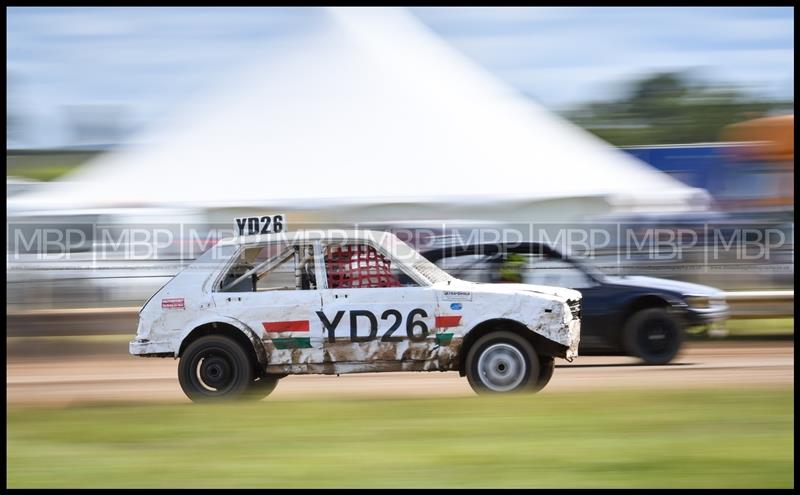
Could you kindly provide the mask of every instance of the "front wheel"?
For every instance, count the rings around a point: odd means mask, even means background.
[[[685,336],[685,332],[683,326],[678,318],[662,308],[650,308],[635,313],[627,322],[624,333],[624,343],[626,352],[630,355],[639,357],[645,364],[654,365],[664,365],[676,357],[682,346]]]
[[[537,392],[543,389],[548,384],[554,373],[555,361],[553,357],[545,356],[539,356],[540,368],[539,376],[533,391]]]
[[[246,351],[233,339],[219,335],[209,335],[200,338],[190,344],[181,357],[178,369],[179,382],[185,394],[194,402],[203,402],[229,400],[243,397],[254,377],[254,365]]]
[[[532,345],[525,339],[519,335],[508,331],[495,331],[479,338],[470,348],[466,357],[466,373],[469,384],[477,394],[485,394],[502,393],[523,391],[536,392],[540,371],[540,363]]]

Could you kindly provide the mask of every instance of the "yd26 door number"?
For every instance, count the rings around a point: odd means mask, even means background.
[[[407,338],[413,341],[423,341],[428,335],[429,329],[426,323],[420,319],[414,318],[425,318],[429,315],[424,309],[415,308],[408,313],[405,319],[405,336],[392,336],[401,326],[403,318],[402,314],[396,309],[388,309],[381,314],[380,318],[385,321],[392,320],[391,328],[379,338],[383,342],[400,342]],[[377,338],[378,326],[377,316],[373,312],[366,310],[351,310],[349,315],[350,331],[350,342],[367,342]],[[343,318],[345,311],[341,310],[336,313],[331,322],[321,310],[316,312],[323,326],[327,330],[329,343],[336,343],[335,331]],[[363,322],[364,318],[369,321],[369,336],[357,336],[359,317]]]

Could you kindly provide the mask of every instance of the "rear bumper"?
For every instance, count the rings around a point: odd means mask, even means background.
[[[137,339],[129,342],[129,353],[133,355],[143,356],[152,355],[174,355],[175,351],[173,349],[171,342],[165,341],[151,341],[147,339]]]

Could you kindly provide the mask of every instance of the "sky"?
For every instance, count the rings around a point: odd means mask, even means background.
[[[324,10],[307,8],[7,8],[7,92],[9,108],[23,119],[22,131],[6,145],[18,147],[51,147],[77,144],[68,123],[103,118],[120,120],[122,128],[144,128],[174,111],[188,98],[214,87],[228,74],[255,62],[264,51],[279,48],[282,39],[312,30],[326,18]],[[452,45],[513,87],[558,113],[587,101],[620,96],[632,81],[654,71],[691,69],[696,76],[723,84],[733,84],[759,95],[793,100],[794,68],[794,7],[639,7],[546,7],[469,8],[441,7],[410,9],[417,18]],[[96,108],[96,115],[87,117],[87,108]]]

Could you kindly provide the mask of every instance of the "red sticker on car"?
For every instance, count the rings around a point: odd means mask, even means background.
[[[167,299],[162,299],[161,305],[162,309],[185,309],[185,298],[169,298]]]
[[[460,325],[461,315],[443,315],[441,316],[435,316],[435,327],[442,328],[455,327]]]

